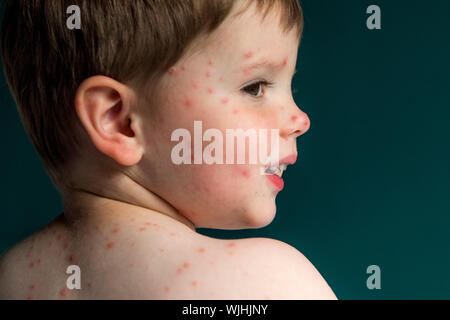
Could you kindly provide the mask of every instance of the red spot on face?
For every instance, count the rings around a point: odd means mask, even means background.
[[[250,59],[253,55],[253,53],[254,52],[250,51],[246,53],[245,52],[244,57],[246,59]]]
[[[176,72],[176,68],[175,67],[171,67],[168,71],[168,72],[170,75],[174,75]]]
[[[112,249],[110,248],[114,248],[115,245],[114,242],[111,242],[107,244],[107,248]]]
[[[164,249],[163,248],[159,248],[160,252],[164,252]]]
[[[181,71],[185,71],[185,67],[183,66],[180,67]]]
[[[199,248],[198,251],[200,253],[204,253],[205,251],[205,249],[203,248]]]
[[[181,274],[183,271],[183,269],[182,268],[178,268],[177,270],[177,274]]]
[[[37,259],[36,264],[40,264],[41,260],[42,259]]]
[[[74,262],[75,261],[75,257],[72,253],[68,258],[69,262]]]
[[[294,115],[292,117],[291,115],[291,119],[294,123],[298,118],[298,116]]]
[[[111,232],[116,233],[120,232],[119,231],[119,230],[120,229],[116,228]]]
[[[194,81],[193,83],[192,81],[192,86],[194,89],[198,89],[198,84]]]
[[[192,101],[190,99],[186,99],[184,104],[186,108],[188,108],[192,107]]]
[[[251,73],[251,69],[249,68],[244,68],[243,71],[244,75],[249,76]]]
[[[233,110],[233,114],[238,114],[239,112],[239,110],[235,109]]]
[[[221,101],[222,104],[226,104],[230,101],[229,100],[228,98],[225,98],[221,99]]]
[[[29,265],[29,268],[33,268],[34,267],[34,263],[32,261]]]
[[[212,94],[214,92],[212,88],[208,88],[207,90],[209,94]]]
[[[130,221],[133,222],[136,220],[133,218],[131,218]]]
[[[57,240],[61,240],[61,236],[59,233],[56,238]]]
[[[63,297],[67,296],[67,290],[68,289],[64,288],[59,291],[61,292],[59,292],[61,297]]]
[[[30,290],[36,289],[35,288],[35,284],[31,284],[29,288],[30,288]]]
[[[208,65],[212,66],[213,64],[213,63],[210,59],[208,62]]]
[[[173,232],[172,233],[171,231],[170,236],[175,236],[177,234]]]
[[[304,121],[304,125],[307,126],[309,125],[309,121]]]
[[[228,244],[227,243],[227,247],[234,247],[237,245],[233,242],[232,242]]]
[[[150,226],[153,224],[149,222],[146,222],[145,225]]]
[[[140,229],[139,227],[139,231],[144,231],[147,229],[145,227],[141,227]]]
[[[242,172],[242,174],[244,177],[249,178],[250,177],[250,173],[248,169],[244,169]]]
[[[188,268],[189,267],[189,263],[185,262],[183,265],[184,268]]]
[[[211,76],[211,75],[209,71],[205,73],[205,77],[207,78],[210,78]]]
[[[197,286],[197,281],[192,281],[191,285],[192,283],[192,286]]]
[[[287,57],[285,57],[282,62],[282,65],[283,67],[286,66],[288,60]]]

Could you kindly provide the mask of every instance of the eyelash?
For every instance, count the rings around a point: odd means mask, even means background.
[[[273,86],[273,83],[265,80],[259,80],[248,85],[241,89],[241,91],[255,98],[260,98],[263,96],[264,92],[264,87],[269,88]],[[252,87],[256,85],[257,85],[259,89],[262,85],[262,88],[258,90],[258,92],[262,91],[260,95],[255,95],[248,93],[249,92],[245,89],[248,89]]]

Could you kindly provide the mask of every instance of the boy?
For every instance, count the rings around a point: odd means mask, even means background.
[[[275,196],[284,187],[281,175],[286,166],[297,161],[296,138],[309,129],[309,118],[295,104],[290,91],[302,29],[302,14],[297,0],[249,1],[245,0],[121,1],[104,0],[74,1],[12,0],[7,4],[2,32],[2,46],[5,71],[26,129],[63,200],[63,213],[49,225],[10,249],[0,260],[0,299],[336,299],[335,295],[313,265],[295,248],[274,239],[256,238],[233,240],[214,239],[196,233],[195,228],[239,229],[264,227],[273,220],[275,213]],[[174,131],[185,127],[194,137],[193,124],[200,119],[204,128],[220,132],[235,128],[279,130],[279,165],[269,168],[260,164],[208,164],[196,161],[192,165],[174,163]],[[81,9],[81,30],[66,29],[66,8],[75,3]],[[81,289],[68,290],[66,269],[73,264],[81,269]],[[199,148],[193,143],[191,156]]]

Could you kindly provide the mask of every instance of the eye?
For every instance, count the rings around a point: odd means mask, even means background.
[[[244,92],[252,96],[257,98],[262,96],[264,92],[264,87],[268,87],[272,86],[272,83],[270,83],[264,80],[260,80],[258,81],[248,85],[241,89]]]

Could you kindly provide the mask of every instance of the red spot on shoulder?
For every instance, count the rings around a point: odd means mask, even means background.
[[[205,73],[205,77],[207,78],[210,78],[211,76],[211,75],[209,71]]]
[[[115,245],[114,242],[111,242],[107,244],[107,247],[110,248],[114,248]]]
[[[227,247],[234,247],[237,245],[233,242],[232,242],[228,244],[227,243]]]
[[[244,55],[245,60],[246,59],[250,59],[253,55],[253,52],[252,51],[248,51],[250,52],[246,52]]]
[[[170,290],[170,288],[166,286],[164,288],[165,292],[169,292]]]
[[[198,252],[203,253],[205,252],[205,248],[200,248],[199,247]]]
[[[215,91],[211,88],[208,88],[207,91],[210,95],[211,94]]]
[[[146,222],[145,225],[150,226],[153,224],[149,222]]]
[[[111,232],[116,233],[120,232],[119,231],[119,230],[120,229],[116,228]]]
[[[29,288],[31,289],[29,290],[31,290],[35,289],[36,285],[35,284],[31,284]]]
[[[183,271],[183,269],[182,268],[178,268],[177,270],[177,274],[181,274]]]

